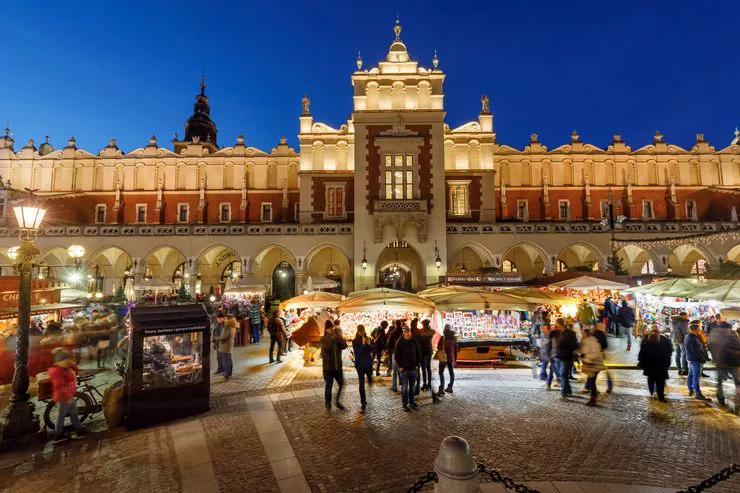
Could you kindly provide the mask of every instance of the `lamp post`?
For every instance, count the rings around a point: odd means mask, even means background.
[[[76,290],[77,284],[79,280],[79,268],[80,260],[85,254],[85,248],[81,245],[70,245],[67,250],[68,256],[74,260],[74,272],[70,278],[74,284],[73,285]]]
[[[18,321],[16,355],[10,402],[0,418],[0,446],[4,449],[12,446],[39,433],[40,427],[39,417],[34,413],[35,409],[28,394],[29,382],[28,366],[30,338],[30,325],[33,263],[39,252],[34,243],[35,238],[47,210],[39,207],[31,200],[30,190],[28,204],[13,207],[19,228],[21,244],[17,251],[15,261],[19,277]]]

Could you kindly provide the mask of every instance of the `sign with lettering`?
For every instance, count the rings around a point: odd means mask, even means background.
[[[465,284],[488,285],[522,284],[522,278],[520,273],[513,272],[511,273],[480,274],[474,273],[459,273],[451,274],[446,277],[446,281],[451,284]]]

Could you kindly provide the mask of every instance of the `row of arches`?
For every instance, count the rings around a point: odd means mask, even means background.
[[[477,243],[467,243],[452,251],[449,257],[448,272],[478,271],[488,268],[494,268],[504,272],[520,272],[525,280],[549,272],[560,272],[572,270],[583,271],[595,271],[604,269],[607,258],[591,245],[583,242],[574,243],[566,247],[556,255],[550,255],[539,245],[529,242],[520,242],[507,250],[500,256],[493,255],[488,249]],[[687,276],[703,274],[713,260],[711,254],[697,244],[682,244],[665,255],[658,256],[636,245],[630,244],[617,249],[616,256],[620,261],[622,269],[632,276],[644,274],[653,274],[659,271],[669,271],[675,274]],[[740,245],[736,245],[727,253],[726,260],[740,263]]]

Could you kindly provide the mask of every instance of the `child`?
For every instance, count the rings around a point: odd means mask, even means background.
[[[75,361],[71,359],[67,350],[60,347],[53,350],[53,354],[55,363],[48,369],[48,375],[52,382],[53,390],[53,399],[59,407],[58,415],[55,426],[55,434],[54,443],[62,442],[68,438],[64,432],[64,424],[66,416],[69,415],[70,420],[78,438],[86,436],[86,432],[78,418],[75,396],[77,387],[77,367]]]

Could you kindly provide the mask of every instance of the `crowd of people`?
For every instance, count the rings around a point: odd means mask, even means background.
[[[350,346],[343,336],[338,319],[326,321],[321,343],[322,370],[325,383],[325,406],[329,414],[333,406],[340,410],[344,409],[341,398],[344,381],[342,369],[342,352],[351,347],[351,354],[358,377],[361,410],[363,414],[367,407],[366,385],[373,385],[373,371],[376,378],[381,376],[381,365],[386,367],[385,377],[391,377],[391,391],[399,392],[399,380],[402,409],[407,412],[418,409],[416,398],[423,392],[430,392],[433,402],[438,403],[444,394],[453,392],[454,378],[454,365],[458,349],[455,331],[449,325],[445,327],[443,335],[439,337],[431,327],[431,320],[409,320],[383,321],[368,335],[364,325],[358,325]],[[439,387],[435,389],[432,376],[432,359],[439,361]],[[449,373],[450,383],[445,387],[444,372],[446,368]],[[333,398],[333,388],[336,381],[337,391]]]
[[[717,400],[722,407],[725,403],[723,383],[730,379],[735,385],[735,410],[740,402],[740,337],[730,324],[718,313],[708,325],[699,319],[690,320],[687,313],[683,312],[672,320],[670,334],[662,334],[657,326],[650,329],[641,340],[638,356],[638,366],[646,377],[649,393],[661,402],[667,402],[665,391],[674,352],[678,377],[685,377],[689,397],[707,402],[711,400],[702,393],[701,379],[709,377],[704,371],[704,365],[712,358],[717,374]],[[632,326],[635,320],[634,311],[624,299],[620,305],[608,298],[604,305],[604,318],[599,317],[586,300],[580,305],[575,318],[571,322],[561,317],[551,324],[541,326],[539,377],[550,391],[557,381],[563,399],[567,399],[573,394],[570,381],[575,380],[576,366],[580,365],[580,370],[586,377],[583,393],[589,393],[588,406],[596,406],[598,391],[595,383],[599,373],[606,372],[607,394],[613,390],[613,381],[605,365],[605,352],[608,346],[607,329],[611,325],[615,334],[627,337],[627,351],[631,349]]]

